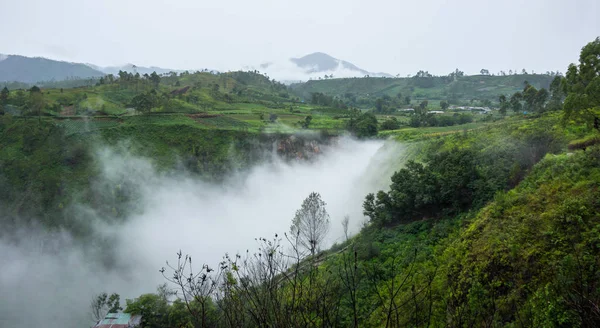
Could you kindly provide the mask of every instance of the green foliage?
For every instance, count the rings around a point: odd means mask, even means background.
[[[454,136],[445,141],[432,142],[427,151],[423,163],[412,161],[393,175],[389,192],[380,191],[376,195],[369,194],[364,203],[364,214],[370,217],[371,221],[377,225],[404,223],[431,217],[437,217],[445,215],[454,215],[462,211],[480,207],[492,198],[497,191],[506,190],[516,184],[525,172],[541,159],[546,153],[559,151],[564,143],[560,137],[546,130],[549,126],[549,121],[545,123],[540,122],[536,128],[518,128],[517,140],[509,142],[510,129],[497,128],[497,137],[488,131],[479,132],[468,137]]]
[[[565,78],[561,83],[562,89],[567,93],[564,103],[564,117],[565,121],[573,120],[577,122],[585,122],[588,127],[593,127],[600,132],[600,115],[597,113],[600,109],[600,62],[598,58],[600,57],[600,37],[594,40],[581,49],[579,61],[579,66],[572,64],[570,65]]]
[[[0,105],[4,105],[8,104],[8,101],[10,93],[7,87],[4,87],[0,93]]]
[[[465,113],[460,114],[456,113],[452,115],[440,115],[428,113],[424,110],[420,112],[417,112],[410,117],[409,125],[412,127],[433,127],[438,126],[440,127],[457,125],[461,124],[465,124],[473,122],[473,115]]]
[[[574,140],[570,142],[569,142],[568,146],[569,150],[584,150],[589,147],[600,144],[600,136],[594,135],[590,136],[588,136],[584,138]]]
[[[348,123],[347,129],[358,137],[361,138],[376,136],[378,131],[378,123],[377,119],[374,114],[368,112],[360,114],[358,111],[354,111],[349,120]]]
[[[349,106],[365,109],[375,109],[377,100],[386,95],[394,99],[396,108],[401,108],[410,104],[411,99],[419,101],[426,99],[432,101],[446,101],[450,104],[457,105],[469,105],[470,99],[497,101],[498,94],[511,94],[523,90],[523,82],[527,80],[538,89],[548,88],[555,75],[541,74],[495,76],[489,75],[464,76],[453,72],[446,76],[399,78],[377,78],[373,77],[333,79],[327,80],[315,80],[304,83],[291,85],[291,90],[299,97],[310,100],[313,93],[318,92],[341,99]],[[403,101],[396,100],[399,92],[404,97]],[[381,109],[386,109],[385,104]],[[388,107],[390,111],[394,107]]]
[[[72,190],[82,179],[87,183],[88,166],[90,158],[82,142],[77,140],[67,141],[64,129],[54,124],[45,122],[18,120],[3,116],[0,120],[0,132],[4,137],[0,139],[0,165],[2,169],[0,176],[0,201],[7,212],[2,215],[3,224],[7,229],[17,221],[21,223],[25,220],[39,220],[49,227],[67,226],[74,231],[82,231],[85,223],[63,213],[64,206],[69,202]],[[72,184],[65,184],[69,180]]]
[[[397,117],[391,117],[385,121],[381,124],[381,130],[394,130],[400,128],[400,124],[396,118]]]
[[[474,155],[471,151],[455,149],[437,154],[428,160],[427,167],[420,163],[409,161],[404,168],[394,174],[392,180],[391,191],[387,193],[379,191],[376,198],[372,193],[368,195],[364,204],[364,214],[370,217],[371,221],[377,225],[386,225],[392,223],[404,223],[438,215],[443,212],[453,214],[467,208],[473,203],[476,191],[474,187],[478,184],[481,178],[475,168],[474,162]]]
[[[123,309],[120,305],[120,297],[118,294],[114,293],[109,296],[107,293],[101,293],[93,298],[91,303],[91,307],[92,315],[95,321],[99,321],[103,319],[108,313],[116,313]]]
[[[342,101],[338,99],[324,94],[319,92],[316,92],[311,94],[311,104],[316,105],[337,108],[344,109],[348,108],[347,107]]]
[[[597,147],[591,152],[579,152],[572,156],[563,155],[546,157],[520,185],[517,189],[498,196],[493,204],[481,211],[477,218],[465,229],[460,238],[445,254],[450,260],[448,267],[449,308],[453,321],[467,325],[474,322],[494,322],[498,324],[519,323],[524,326],[597,326],[600,318],[595,308],[600,301],[600,290],[597,286],[599,268],[597,244],[598,215],[600,208],[598,190],[600,153]]]
[[[144,327],[155,328],[167,327],[169,323],[169,305],[166,298],[156,294],[144,294],[135,299],[126,299],[126,307],[124,312],[142,316],[142,323]]]

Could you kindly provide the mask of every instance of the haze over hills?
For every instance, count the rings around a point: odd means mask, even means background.
[[[110,66],[104,67],[88,63],[77,63],[62,61],[39,57],[30,57],[15,55],[0,55],[0,82],[13,82],[34,83],[44,81],[56,81],[74,78],[80,78],[84,79],[102,76],[108,74],[118,74],[119,71],[136,72],[141,75],[150,74],[155,71],[159,74],[184,71],[153,66],[148,67],[138,66],[130,63],[122,66]],[[351,63],[331,56],[321,52],[316,52],[302,57],[270,62],[262,64],[257,67],[244,67],[245,70],[252,70],[256,69],[279,81],[288,82],[295,82],[331,78],[363,77],[367,75],[374,77],[391,77],[390,73],[370,72]],[[191,72],[197,69],[190,69]]]
[[[104,75],[104,73],[84,64],[53,60],[39,57],[28,57],[16,55],[0,55],[0,82],[10,82],[14,81],[28,83],[33,83],[41,81],[62,80],[73,78],[86,78],[99,77]]]
[[[137,72],[141,75],[150,74],[155,71],[159,74],[173,72],[182,72],[182,70],[171,69],[152,66],[148,67],[137,66],[133,64],[128,64],[121,66],[117,66],[103,67],[92,64],[77,63],[57,60],[40,57],[29,57],[17,55],[6,55],[0,54],[0,82],[11,82],[34,83],[52,81],[58,81],[76,78],[82,79],[95,78],[110,74],[116,75],[120,70],[133,73]]]
[[[374,77],[391,77],[391,74],[379,72],[370,72],[351,63],[340,59],[335,58],[325,53],[319,52],[315,52],[299,58],[288,58],[290,59],[264,63],[260,65],[260,70],[266,73],[271,77],[279,81],[306,81],[311,79],[330,78],[361,77],[368,75]]]
[[[86,65],[102,72],[106,74],[112,74],[116,75],[120,71],[125,71],[133,73],[137,72],[141,75],[148,74],[152,74],[150,73],[155,72],[158,74],[163,74],[171,72],[183,72],[183,70],[178,70],[174,69],[164,68],[153,66],[148,67],[138,66],[134,64],[129,63],[122,66],[113,66],[103,67],[92,64],[86,64]]]

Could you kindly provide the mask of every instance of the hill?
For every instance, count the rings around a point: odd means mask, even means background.
[[[171,72],[175,72],[179,73],[183,71],[181,70],[171,69],[167,68],[163,68],[154,66],[146,67],[142,66],[138,66],[130,63],[125,65],[119,66],[112,66],[104,67],[98,66],[91,64],[86,64],[96,70],[100,71],[106,74],[110,74],[117,75],[119,71],[125,71],[133,74],[138,73],[142,75],[147,74],[152,74],[154,71],[158,74],[166,74]]]
[[[319,92],[341,99],[353,105],[363,108],[372,107],[376,99],[385,96],[396,97],[400,94],[402,98],[407,96],[414,100],[423,100],[436,101],[447,100],[452,104],[468,103],[472,100],[489,100],[495,102],[501,94],[508,95],[523,89],[525,81],[538,88],[548,88],[554,76],[537,74],[522,75],[495,76],[485,75],[463,76],[430,76],[406,78],[379,78],[375,77],[351,78],[338,78],[318,80],[314,80],[303,83],[292,84],[291,89],[294,94],[303,99],[310,99],[312,93]]]
[[[33,58],[15,55],[5,55],[0,57],[0,82],[12,82],[35,83],[41,81],[64,80],[77,78],[84,79],[103,76],[103,72],[94,69],[84,64],[67,62],[54,60],[38,57]]]

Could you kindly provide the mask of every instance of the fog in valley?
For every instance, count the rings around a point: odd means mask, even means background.
[[[387,186],[394,167],[405,153],[402,145],[377,141],[359,141],[342,137],[335,145],[324,147],[323,154],[313,161],[284,162],[273,155],[271,159],[244,172],[237,173],[218,184],[204,182],[186,174],[158,173],[150,159],[136,157],[114,148],[99,148],[96,157],[101,166],[101,180],[93,185],[108,194],[115,185],[129,184],[139,191],[139,198],[132,205],[136,209],[121,223],[109,223],[90,208],[80,205],[73,209],[72,214],[93,222],[96,240],[88,243],[75,242],[67,232],[48,232],[36,227],[24,227],[15,233],[3,234],[0,240],[0,290],[3,296],[0,300],[0,327],[24,326],[29,327],[48,325],[66,327],[83,327],[92,324],[89,306],[92,296],[100,292],[120,293],[124,304],[125,299],[154,291],[158,285],[166,282],[158,270],[169,260],[176,261],[176,252],[180,250],[193,256],[195,262],[216,265],[226,253],[233,254],[256,248],[255,237],[272,238],[276,233],[281,235],[288,231],[295,212],[311,191],[319,192],[331,217],[331,227],[324,247],[343,240],[342,217],[350,215],[351,232],[356,232],[364,220],[361,205],[366,194]],[[102,243],[109,248],[99,248]]]

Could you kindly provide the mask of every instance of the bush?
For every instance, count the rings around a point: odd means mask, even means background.
[[[388,119],[381,124],[381,130],[395,130],[399,128],[400,127],[400,123],[398,121],[395,117],[392,117]]]

